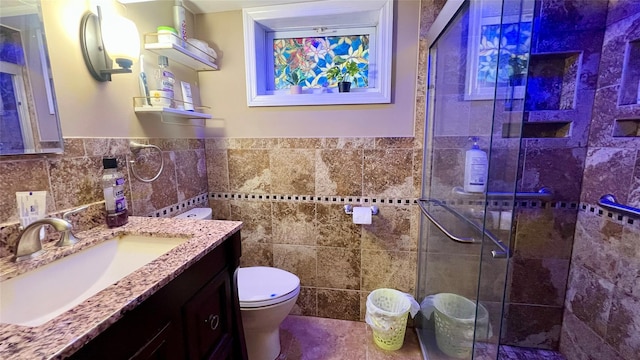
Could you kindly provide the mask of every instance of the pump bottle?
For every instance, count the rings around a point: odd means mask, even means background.
[[[488,160],[487,153],[479,148],[478,141],[478,137],[471,137],[470,140],[474,142],[470,150],[466,150],[464,178],[464,192],[482,193],[485,192],[488,173]]]
[[[111,228],[125,225],[128,221],[128,217],[127,202],[124,193],[124,185],[125,181],[124,176],[117,168],[117,160],[114,158],[103,158],[103,164],[104,170],[102,178],[102,185],[105,202],[106,214],[106,220],[107,226]]]

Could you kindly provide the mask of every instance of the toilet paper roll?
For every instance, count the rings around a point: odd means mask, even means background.
[[[353,210],[353,223],[356,224],[371,224],[372,222],[372,211],[370,207],[354,207]]]

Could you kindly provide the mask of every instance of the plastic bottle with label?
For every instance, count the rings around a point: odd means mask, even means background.
[[[174,90],[175,78],[174,74],[170,71],[169,66],[169,61],[167,57],[160,55],[158,58],[158,68],[155,75],[156,80],[157,90],[160,91],[158,100],[160,105],[167,107],[174,107]]]
[[[103,158],[103,164],[104,170],[102,178],[102,185],[105,202],[106,214],[106,225],[111,228],[125,225],[128,221],[128,215],[127,202],[124,193],[124,185],[125,181],[124,176],[117,168],[117,160],[114,158]]]
[[[479,148],[478,141],[478,137],[472,137],[469,139],[473,141],[472,149],[466,150],[464,178],[464,191],[467,192],[480,193],[485,192],[488,172],[488,160],[487,153]]]

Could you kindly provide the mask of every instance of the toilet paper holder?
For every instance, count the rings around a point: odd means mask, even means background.
[[[349,204],[345,204],[344,207],[345,214],[350,215],[354,214],[353,213],[353,205]],[[378,207],[374,205],[370,207],[372,215],[377,215],[379,211]]]

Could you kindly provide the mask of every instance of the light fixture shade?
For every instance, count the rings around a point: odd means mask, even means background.
[[[101,25],[102,38],[105,49],[110,58],[122,66],[128,62],[129,66],[133,61],[138,59],[140,51],[140,37],[136,25],[131,21],[118,15],[108,15],[103,17]],[[129,60],[123,62],[119,59],[124,59]]]

